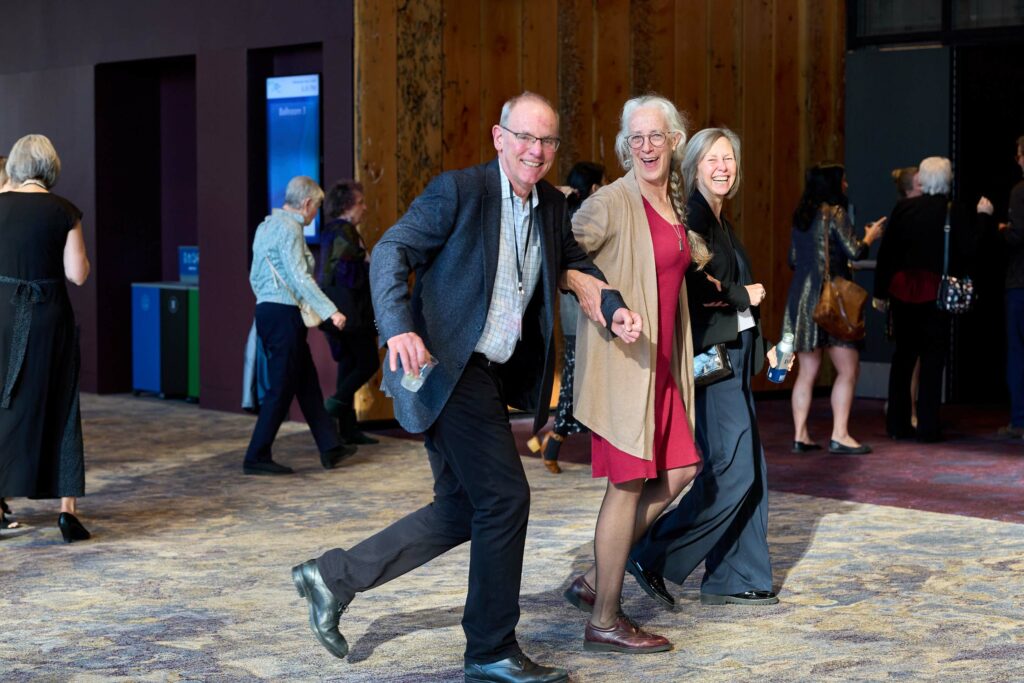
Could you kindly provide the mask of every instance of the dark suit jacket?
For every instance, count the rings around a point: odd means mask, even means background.
[[[754,359],[753,374],[758,374],[763,367],[765,342],[761,334],[759,306],[752,307],[745,286],[754,280],[741,278],[736,258],[738,253],[750,269],[750,261],[741,242],[735,234],[723,211],[720,222],[701,193],[695,189],[687,203],[687,226],[705,239],[713,256],[702,272],[691,266],[686,275],[694,352],[699,353],[716,344],[734,341],[738,336],[737,311],[751,310],[755,322]],[[723,284],[720,293],[704,274],[709,273]],[[728,303],[730,307],[705,307],[705,303],[722,301]]]
[[[386,361],[384,365],[383,390],[394,399],[396,419],[409,432],[423,432],[431,426],[444,407],[473,352],[484,327],[496,275],[500,235],[501,205],[500,173],[496,159],[486,164],[441,174],[433,179],[404,215],[375,244],[371,266],[371,288],[381,343],[396,335],[411,331],[418,333],[438,363],[418,393],[400,387],[402,370],[392,374]],[[538,184],[539,201],[536,228],[540,229],[542,262],[540,279],[523,317],[522,338],[510,360],[500,367],[505,400],[514,407],[536,412],[534,432],[546,423],[552,387],[555,359],[552,336],[558,275],[565,269],[577,269],[605,280],[572,236],[563,194],[544,181]],[[621,304],[621,297],[604,297],[602,309],[607,317]],[[415,285],[410,296],[408,285],[409,273],[415,273]]]

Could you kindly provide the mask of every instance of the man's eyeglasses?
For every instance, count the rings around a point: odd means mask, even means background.
[[[650,141],[650,144],[654,147],[659,148],[665,145],[669,134],[663,132],[655,132],[648,135],[637,134],[631,135],[626,138],[628,145],[635,150],[641,148],[644,144],[645,139]]]
[[[553,151],[557,150],[560,144],[560,138],[556,137],[547,137],[539,138],[528,133],[514,131],[500,124],[499,127],[513,135],[517,142],[526,147],[532,147],[537,141],[541,142],[542,147],[548,150]]]

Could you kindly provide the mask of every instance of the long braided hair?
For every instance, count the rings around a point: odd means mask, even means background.
[[[683,116],[672,102],[661,96],[654,94],[648,94],[628,100],[623,107],[619,131],[615,141],[615,149],[621,165],[627,171],[633,168],[632,154],[627,139],[631,133],[630,122],[637,110],[644,108],[655,108],[660,110],[665,120],[668,131],[680,134],[680,141],[672,155],[669,182],[669,197],[677,218],[684,226],[692,258],[699,271],[711,260],[711,253],[704,239],[696,233],[686,228],[686,205],[689,193],[682,171],[681,164],[687,143],[686,123]]]

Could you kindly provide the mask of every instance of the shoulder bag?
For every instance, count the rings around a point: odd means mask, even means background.
[[[834,212],[832,212],[825,227],[824,252],[825,267],[822,288],[813,316],[814,321],[831,336],[844,341],[857,341],[865,337],[864,309],[868,296],[867,291],[850,280],[840,276],[830,277],[831,252],[829,246],[829,236],[834,224]]]
[[[944,246],[943,269],[936,304],[939,309],[951,314],[959,314],[967,312],[972,308],[974,301],[974,287],[971,277],[958,278],[948,274],[950,231],[950,213],[951,203],[947,203],[947,209],[944,227]]]

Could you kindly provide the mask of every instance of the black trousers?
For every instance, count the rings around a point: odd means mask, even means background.
[[[255,310],[257,333],[263,345],[267,357],[269,386],[260,407],[260,412],[245,457],[246,462],[265,461],[271,460],[271,448],[280,426],[288,414],[293,398],[297,400],[321,453],[340,446],[341,442],[334,423],[325,411],[317,374],[306,339],[307,329],[303,323],[297,306],[272,303],[259,303]]]
[[[371,329],[363,329],[345,330],[337,334],[333,341],[337,346],[337,360],[338,368],[334,398],[346,407],[353,406],[355,392],[369,381],[379,368],[379,358],[375,330]]]
[[[514,636],[520,613],[518,604],[530,499],[530,489],[515,444],[496,372],[481,356],[474,354],[441,414],[427,432],[427,451],[434,478],[434,501],[347,550],[333,549],[318,558],[318,568],[327,585],[344,605],[357,593],[372,589],[406,573],[466,541],[471,539],[469,581],[462,623],[467,640],[466,663],[491,663],[521,652]]]
[[[942,374],[949,340],[950,328],[949,314],[937,309],[934,302],[911,304],[892,300],[891,305],[893,341],[895,346],[890,369],[888,403],[886,425],[888,433],[893,436],[904,436],[912,434],[910,386],[915,363],[919,357],[921,364],[917,405],[918,422],[917,435],[920,440],[932,440],[940,437],[939,411],[941,402]]]

